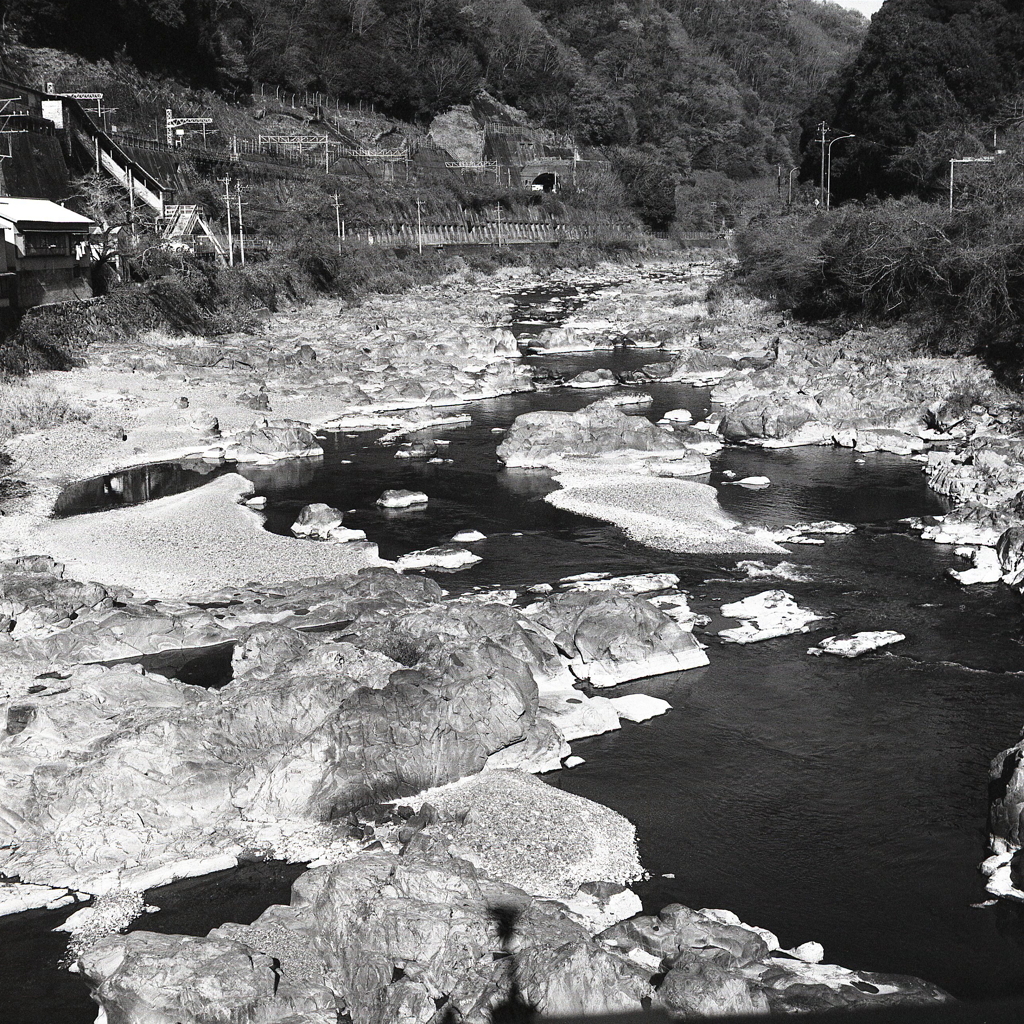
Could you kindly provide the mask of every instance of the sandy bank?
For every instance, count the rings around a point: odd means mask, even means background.
[[[778,553],[786,551],[764,534],[747,532],[719,508],[715,489],[708,485],[674,478],[656,478],[635,473],[616,474],[572,469],[560,472],[555,479],[563,488],[546,495],[545,500],[556,507],[611,523],[621,528],[631,539],[648,546],[680,553],[738,554],[743,553]]]
[[[69,519],[27,524],[16,545],[27,553],[46,553],[66,564],[70,577],[130,587],[153,596],[172,597],[243,584],[251,580],[270,583],[316,576],[331,576],[355,572],[366,566],[383,564],[374,544],[334,544],[297,540],[266,532],[259,515],[238,502],[253,491],[252,483],[232,473],[193,491],[126,508],[76,516]]]

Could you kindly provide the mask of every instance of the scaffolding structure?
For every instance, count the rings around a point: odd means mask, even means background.
[[[308,149],[326,147],[331,142],[327,135],[261,135],[257,138],[261,149],[268,146],[297,151],[301,153]]]
[[[185,117],[174,117],[172,109],[168,108],[165,111],[165,119],[166,141],[168,146],[174,146],[176,136],[184,134],[186,128],[190,126],[201,126],[204,143],[207,135],[207,126],[212,125],[214,119],[210,117],[189,116]]]

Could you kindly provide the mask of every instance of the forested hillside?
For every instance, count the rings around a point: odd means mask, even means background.
[[[804,143],[808,177],[820,153],[813,140],[815,124],[823,117],[836,128],[857,134],[857,138],[834,151],[833,199],[914,192],[926,196],[945,186],[949,157],[977,155],[992,151],[992,142],[1024,121],[1024,2],[1020,0],[888,0],[874,18],[858,57],[806,116]]]
[[[800,113],[855,52],[867,23],[857,14],[818,0],[556,0],[342,0],[7,0],[4,39],[72,51],[94,60],[119,58],[142,69],[238,95],[258,81],[375,103],[381,110],[408,119],[425,119],[486,90],[552,128],[575,131],[582,141],[614,148],[626,177],[652,161],[673,180],[695,169],[742,181],[792,163]]]
[[[980,353],[997,363],[1018,387],[1024,384],[1024,2],[1020,0],[888,0],[871,22],[861,53],[805,114],[805,178],[817,181],[821,157],[814,126],[822,117],[830,123],[832,139],[840,132],[857,133],[834,150],[832,162],[832,211],[795,208],[789,217],[758,217],[738,239],[743,271],[750,286],[811,317],[841,316],[902,323],[920,345]],[[956,166],[951,189],[951,159],[976,158]]]

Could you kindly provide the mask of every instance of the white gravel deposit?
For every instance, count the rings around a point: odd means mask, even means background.
[[[254,485],[236,474],[226,474],[195,490],[131,507],[42,522],[20,542],[26,553],[46,553],[64,563],[71,578],[123,585],[152,596],[173,597],[259,580],[265,583],[357,572],[362,567],[383,564],[375,544],[315,544],[266,532],[259,514],[239,503],[252,493]]]
[[[714,487],[687,480],[624,474],[608,476],[573,471],[559,473],[555,478],[563,488],[547,495],[545,500],[556,507],[609,522],[623,529],[632,539],[649,546],[682,553],[710,552],[727,554],[781,552],[785,551],[764,534],[746,532],[720,509]]]

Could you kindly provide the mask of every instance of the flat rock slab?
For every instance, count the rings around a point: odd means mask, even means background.
[[[842,634],[826,638],[819,642],[817,646],[810,648],[807,653],[813,655],[830,654],[847,658],[855,658],[876,649],[906,640],[905,635],[895,631],[863,631],[852,634]]]
[[[396,565],[401,571],[428,568],[452,571],[467,568],[481,561],[481,557],[463,548],[453,545],[443,545],[408,553],[397,558]]]
[[[720,607],[724,616],[741,620],[742,626],[721,630],[718,634],[724,641],[744,644],[808,631],[811,623],[824,618],[816,613],[799,607],[790,593],[774,589]]]
[[[666,713],[672,709],[672,705],[667,701],[644,694],[631,694],[609,700],[619,718],[636,723],[644,722]]]
[[[564,589],[577,592],[613,591],[628,594],[646,594],[669,590],[679,585],[679,577],[672,573],[648,573],[606,578],[586,579],[578,577],[567,577],[559,582]]]
[[[14,882],[0,882],[0,917],[16,914],[35,909],[54,909],[76,902],[74,893],[65,888],[56,888],[44,885]]]
[[[413,507],[421,508],[428,503],[428,496],[422,492],[403,490],[388,490],[383,493],[376,503],[379,507],[390,509],[401,509]]]

